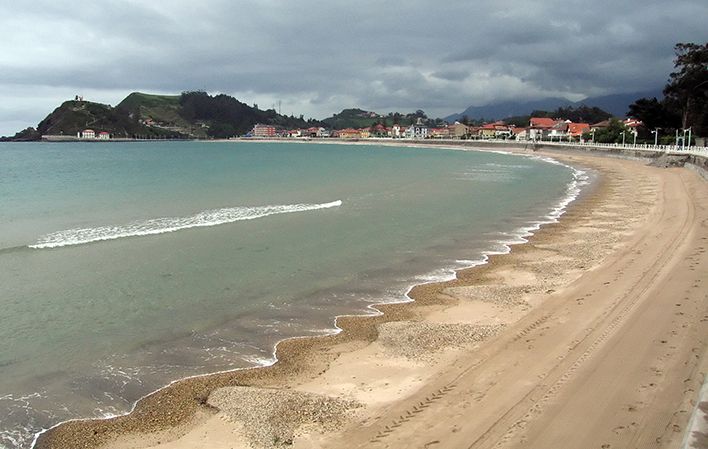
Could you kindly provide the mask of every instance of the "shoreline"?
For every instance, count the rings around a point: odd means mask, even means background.
[[[293,372],[300,377],[316,377],[327,371],[329,364],[343,353],[329,354],[322,360],[313,356],[318,352],[326,352],[337,346],[370,344],[376,340],[379,333],[377,327],[384,324],[409,320],[426,307],[448,305],[451,300],[439,298],[446,289],[476,285],[477,281],[496,268],[499,260],[510,254],[524,253],[528,248],[547,238],[546,234],[552,234],[554,225],[560,222],[552,221],[541,225],[526,241],[508,245],[510,252],[489,255],[485,264],[457,270],[454,279],[448,281],[424,283],[411,287],[409,294],[413,301],[372,305],[372,309],[379,311],[378,315],[348,315],[335,318],[335,323],[342,331],[330,335],[314,337],[298,337],[281,341],[276,344],[277,362],[269,366],[217,373],[178,380],[138,401],[130,414],[104,420],[91,420],[71,421],[58,425],[48,432],[38,435],[35,447],[95,447],[112,439],[117,435],[178,428],[191,421],[195,415],[211,411],[208,395],[220,387],[232,385],[250,385],[269,388],[287,385]],[[591,192],[583,201],[567,203],[560,215],[572,215],[574,209],[592,208],[585,202],[590,202],[599,192]],[[606,190],[606,178],[593,188],[599,191]],[[560,221],[573,221],[564,217]],[[73,439],[82,434],[85,438]],[[556,153],[547,156],[558,157]],[[350,145],[354,143],[341,142]]]
[[[79,418],[63,421],[36,434],[30,448],[55,447],[43,445],[42,439],[53,431],[66,425],[81,424],[96,422],[107,422],[128,417],[146,400],[180,383],[215,376],[229,375],[270,368],[279,363],[282,358],[277,356],[281,346],[291,341],[314,339],[326,339],[347,331],[346,324],[340,325],[340,321],[355,320],[361,318],[382,317],[387,314],[382,310],[388,306],[403,306],[420,301],[410,295],[416,288],[458,281],[459,272],[473,270],[489,264],[492,258],[511,253],[514,247],[526,244],[544,227],[557,222],[584,192],[582,186],[590,184],[585,171],[558,161],[549,156],[541,156],[525,151],[511,150],[468,148],[456,146],[427,145],[415,142],[351,142],[347,141],[335,142],[288,141],[261,139],[254,142],[261,143],[310,143],[358,146],[370,146],[405,147],[452,150],[457,151],[482,151],[536,158],[548,163],[563,165],[573,172],[573,179],[567,188],[567,193],[553,208],[551,212],[528,224],[511,231],[509,240],[501,240],[496,242],[505,249],[499,250],[490,249],[483,251],[478,260],[467,260],[469,267],[461,263],[453,267],[440,267],[432,271],[446,271],[448,276],[411,284],[399,300],[388,302],[374,303],[367,306],[369,313],[337,315],[333,319],[331,328],[323,329],[321,335],[290,337],[276,342],[273,348],[271,360],[257,366],[200,374],[176,379],[137,400],[127,412],[118,415],[101,418]],[[220,142],[241,142],[243,141],[224,140]]]

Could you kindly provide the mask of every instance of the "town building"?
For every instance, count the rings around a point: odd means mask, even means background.
[[[405,132],[405,128],[398,124],[394,124],[391,128],[390,134],[392,138],[400,138],[404,137]]]
[[[107,132],[103,131],[99,133],[98,138],[100,140],[109,140],[110,138],[110,134]]]
[[[589,123],[568,123],[568,134],[571,139],[582,140],[583,134],[590,133],[591,129]]]
[[[514,135],[516,140],[519,141],[524,141],[529,140],[529,135],[528,128],[518,127],[514,129]]]
[[[256,124],[251,131],[251,135],[254,137],[276,137],[276,130],[274,126],[270,125],[260,124]]]
[[[542,140],[548,137],[553,127],[557,121],[553,119],[549,118],[541,117],[532,117],[530,120],[529,127],[527,131],[527,140]]]
[[[450,138],[459,139],[466,138],[469,132],[468,126],[459,122],[456,122],[448,127],[449,133]]]
[[[348,128],[337,131],[337,137],[344,139],[356,139],[361,137],[360,132],[359,130],[351,128]]]
[[[77,138],[82,139],[95,139],[96,137],[95,131],[90,129],[86,129],[77,133]]]
[[[417,122],[408,128],[405,133],[405,137],[411,139],[424,139],[428,138],[429,132],[429,128],[422,123],[422,119],[418,118]]]

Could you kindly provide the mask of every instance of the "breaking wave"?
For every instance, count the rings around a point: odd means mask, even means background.
[[[342,201],[338,200],[329,203],[311,204],[272,205],[249,207],[235,207],[209,210],[187,217],[173,217],[157,218],[140,221],[136,221],[126,225],[114,226],[103,226],[87,228],[77,228],[50,233],[39,238],[37,242],[28,246],[34,249],[55,248],[129,237],[160,234],[198,227],[206,227],[260,218],[272,215],[318,210],[342,206]]]

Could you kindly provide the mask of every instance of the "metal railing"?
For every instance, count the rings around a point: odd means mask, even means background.
[[[698,146],[689,146],[683,147],[680,145],[664,145],[642,144],[630,144],[608,143],[578,142],[564,142],[538,141],[535,144],[573,147],[574,146],[583,146],[601,148],[645,151],[660,152],[671,154],[681,154],[683,155],[690,154],[698,156],[708,157],[708,147]]]

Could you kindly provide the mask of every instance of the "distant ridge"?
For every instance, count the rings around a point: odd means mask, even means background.
[[[582,100],[577,102],[573,102],[565,98],[551,97],[526,102],[510,101],[490,104],[483,106],[471,106],[461,113],[451,114],[443,119],[448,122],[453,122],[466,116],[470,119],[480,120],[478,119],[496,120],[510,117],[527,115],[536,110],[552,111],[561,107],[585,105],[591,107],[598,107],[618,117],[625,116],[629,105],[641,97],[663,97],[660,89],[655,90],[591,97]]]

